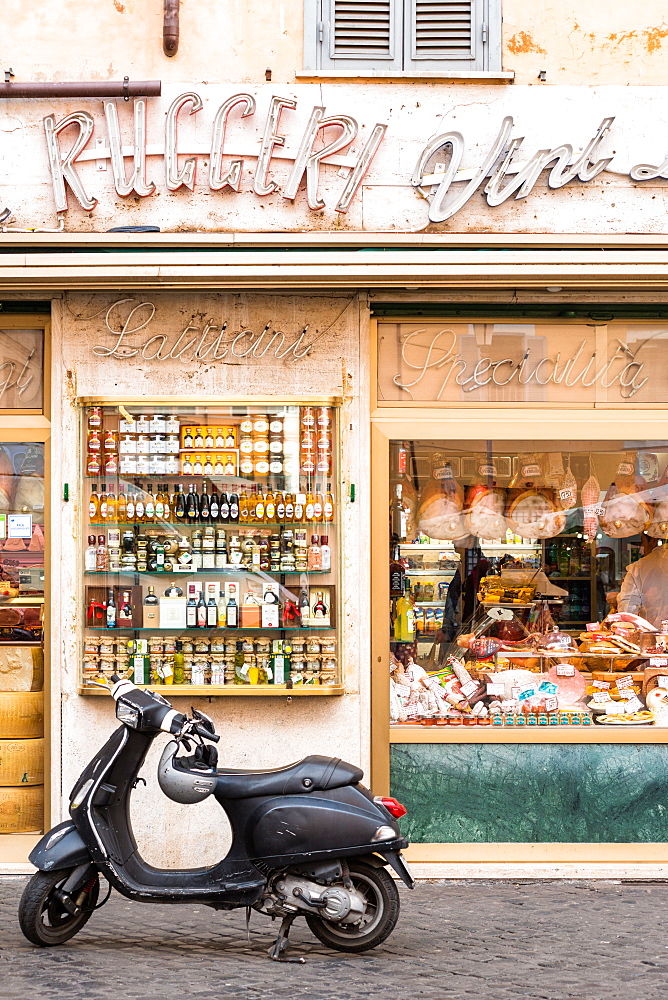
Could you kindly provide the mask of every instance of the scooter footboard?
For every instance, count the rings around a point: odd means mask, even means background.
[[[40,871],[49,871],[77,867],[91,860],[89,851],[71,820],[67,820],[59,824],[44,835],[29,855],[30,862]]]

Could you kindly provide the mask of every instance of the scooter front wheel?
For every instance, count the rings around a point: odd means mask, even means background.
[[[394,881],[384,868],[373,866],[361,861],[351,861],[349,865],[351,880],[356,891],[363,896],[365,903],[364,913],[357,923],[336,923],[308,914],[305,919],[311,931],[322,943],[331,948],[348,953],[360,953],[376,947],[390,935],[398,920],[400,905],[399,894]]]
[[[66,881],[73,869],[62,869],[51,872],[38,872],[32,876],[23,893],[20,901],[18,915],[20,927],[25,937],[34,944],[40,946],[54,946],[64,943],[78,933],[88,920],[97,902],[99,893],[99,879],[96,874],[94,881],[85,891],[85,898],[82,902],[80,912],[75,915],[70,914],[57,895],[57,891]]]

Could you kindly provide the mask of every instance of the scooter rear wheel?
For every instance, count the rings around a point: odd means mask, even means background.
[[[56,895],[56,890],[64,884],[73,869],[62,869],[51,872],[38,872],[30,879],[21,897],[18,914],[20,927],[25,937],[37,946],[55,946],[65,942],[77,934],[89,919],[98,899],[100,878],[96,877],[88,892],[80,913],[74,916],[68,912]]]
[[[358,924],[335,923],[309,914],[306,918],[307,924],[314,935],[326,946],[336,950],[351,953],[360,953],[374,948],[380,944],[390,935],[398,920],[400,905],[399,894],[394,881],[384,868],[373,866],[361,861],[351,861],[349,865],[351,879],[355,889],[366,898],[366,911]]]

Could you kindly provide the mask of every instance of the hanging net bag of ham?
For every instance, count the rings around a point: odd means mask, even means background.
[[[635,453],[627,452],[618,467],[615,480],[609,487],[602,506],[604,513],[599,519],[601,528],[610,538],[622,538],[641,533],[648,527],[652,519],[651,511],[640,497],[647,485],[644,479],[635,473]]]
[[[469,535],[468,526],[463,514],[464,502],[464,492],[461,486],[456,482],[452,466],[443,453],[437,452],[432,455],[432,472],[420,495],[417,514],[419,530],[431,538],[456,541]]]
[[[508,501],[508,524],[512,531],[526,539],[548,538],[562,533],[566,523],[566,515],[560,511],[555,499],[554,491],[547,483],[542,474],[540,458],[537,454],[525,454],[519,456],[519,469],[511,484]]]

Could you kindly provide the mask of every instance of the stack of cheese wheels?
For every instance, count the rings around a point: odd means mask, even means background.
[[[44,696],[42,692],[24,691],[0,691],[0,834],[26,833],[40,831],[43,827],[44,791],[44,727],[43,716]]]

